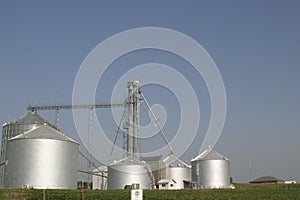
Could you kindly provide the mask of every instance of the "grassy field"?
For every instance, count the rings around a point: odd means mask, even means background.
[[[258,185],[240,184],[236,184],[236,189],[217,189],[195,190],[181,190],[173,191],[151,190],[144,190],[144,200],[185,200],[199,199],[200,200],[216,200],[220,199],[229,200],[269,200],[293,200],[300,199],[300,184],[288,185]],[[60,200],[90,200],[111,199],[115,200],[130,199],[130,190],[43,190],[31,189],[27,190],[23,189],[0,189],[0,199],[3,200],[7,199],[10,200]]]

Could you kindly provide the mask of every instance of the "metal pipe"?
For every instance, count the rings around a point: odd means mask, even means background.
[[[82,170],[78,170],[78,172],[90,174],[97,176],[98,176],[102,177],[107,178],[107,176],[103,175],[93,172]],[[108,173],[104,171],[104,172],[101,171],[101,173],[106,173]]]
[[[159,123],[159,121],[151,108],[144,95],[143,94],[142,92],[141,94],[140,94],[143,99],[145,102],[147,106],[150,111],[150,112],[154,119],[155,126],[157,126],[159,130],[159,131],[165,142],[168,146],[170,150],[170,154],[173,154],[174,153],[173,149],[168,140],[165,133],[164,132]]]

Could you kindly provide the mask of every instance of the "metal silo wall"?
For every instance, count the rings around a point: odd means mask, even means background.
[[[199,177],[200,173],[199,172],[199,166],[198,162],[200,161],[192,161],[191,164],[192,165],[191,172],[191,178],[193,182],[197,182],[198,183],[200,182]]]
[[[151,182],[149,173],[150,173],[147,168],[146,165],[111,165],[113,166],[108,166],[108,171],[107,188],[110,189],[123,189],[127,185],[131,185],[134,183],[139,183],[141,189],[150,189],[151,185]]]
[[[229,160],[203,160],[199,161],[200,181],[200,188],[227,188],[231,185],[230,184]]]
[[[2,132],[1,152],[1,161],[3,162],[6,158],[6,152],[7,140],[11,138],[27,131],[32,129],[32,127],[36,125],[32,124],[26,124],[15,122],[10,122],[12,123],[7,123],[3,125]]]
[[[30,185],[36,188],[66,189],[77,189],[78,151],[78,144],[76,143],[52,139],[37,139],[16,139],[8,141],[7,146],[7,159],[10,161],[6,168],[4,179],[4,186],[7,188],[21,187],[23,185]]]
[[[18,123],[18,121],[16,122],[12,122],[4,124],[2,130],[1,150],[1,157],[0,162],[3,162],[8,159],[7,158],[6,152],[7,150],[7,143],[8,139],[9,139],[20,134],[32,129],[33,125],[34,126],[36,125],[28,123],[26,124],[22,123]],[[2,166],[1,171],[1,187],[3,187],[4,178],[3,175],[5,174],[5,170],[6,166]]]
[[[4,162],[7,158],[6,157],[6,148],[8,139],[9,139],[25,132],[30,130],[34,127],[38,125],[42,125],[46,123],[47,124],[53,128],[57,129],[56,127],[52,125],[34,112],[29,112],[28,114],[14,121],[7,123],[4,124],[2,128],[2,138],[1,145],[0,162]],[[3,175],[5,174],[5,170],[6,166],[2,166],[1,170],[0,183],[0,187],[3,187],[4,178]]]
[[[169,170],[169,175],[170,179],[176,180],[175,189],[184,189],[184,185],[183,180],[190,180],[191,178],[191,169],[186,167],[170,167]]]

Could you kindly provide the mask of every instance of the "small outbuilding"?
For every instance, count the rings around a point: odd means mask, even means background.
[[[292,180],[294,181],[292,181],[289,180],[285,181],[285,184],[297,184],[297,181]]]
[[[264,176],[262,177],[261,177],[249,182],[249,183],[254,184],[283,184],[286,182],[283,180],[279,179],[275,177],[269,176]]]
[[[158,185],[158,189],[165,190],[169,190],[176,189],[176,186],[177,182],[173,179],[163,179],[157,182]]]

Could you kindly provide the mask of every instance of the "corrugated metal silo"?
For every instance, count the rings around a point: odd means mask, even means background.
[[[229,159],[220,154],[208,147],[208,148],[196,157],[195,158],[191,160],[192,164],[192,180],[198,184],[198,188],[231,188],[230,181],[230,170],[229,166],[230,164]]]
[[[108,170],[107,187],[109,189],[124,189],[126,186],[134,184],[140,184],[140,189],[150,189],[151,187],[151,180],[152,178],[150,166],[145,163],[144,161],[140,161],[137,159],[131,157],[127,157],[115,162],[108,166]]]
[[[5,161],[6,159],[6,153],[7,143],[8,139],[9,139],[27,131],[28,131],[37,126],[46,124],[51,127],[56,129],[56,127],[44,119],[35,112],[28,112],[27,114],[11,122],[3,124],[2,131],[1,151],[1,155],[0,161],[1,163]],[[3,164],[1,171],[1,175],[5,174],[5,167]],[[1,180],[0,183],[2,187],[3,185],[3,176],[0,176]]]
[[[11,188],[21,187],[24,185],[29,185],[35,188],[67,189],[76,189],[77,185],[78,155],[78,143],[64,135],[63,134],[47,125],[42,125],[31,128],[32,129],[22,134],[20,134],[12,138],[7,141],[7,147],[6,156],[9,161],[8,165],[6,167],[4,177],[4,187]]]
[[[176,182],[174,189],[184,189],[184,181],[190,181],[191,179],[191,166],[187,165],[186,163],[182,161],[174,155],[172,154],[171,154],[163,160],[165,167],[166,173],[165,171],[166,176],[165,178],[173,180]]]
[[[38,125],[42,125],[46,124],[52,127],[52,128],[56,128],[55,126],[51,124],[46,120],[44,119],[35,112],[28,112],[27,114],[11,122],[7,123],[4,124],[2,134],[6,136],[8,139],[13,137],[30,130],[34,127]]]

